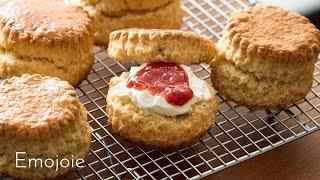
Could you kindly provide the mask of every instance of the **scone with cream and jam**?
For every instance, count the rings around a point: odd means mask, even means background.
[[[130,72],[123,72],[120,77],[114,77],[110,80],[109,91],[107,97],[107,111],[109,115],[109,122],[115,132],[132,141],[141,143],[165,149],[178,147],[189,144],[203,135],[208,129],[214,125],[217,106],[215,98],[215,90],[203,80],[197,77],[187,65],[210,62],[216,53],[214,43],[193,33],[177,30],[159,30],[129,29],[125,30],[114,31],[110,35],[110,41],[108,49],[108,54],[110,58],[126,63],[134,60],[141,65],[138,67],[132,67]]]

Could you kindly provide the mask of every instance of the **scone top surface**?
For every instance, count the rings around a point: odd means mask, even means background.
[[[52,46],[57,45],[76,43],[87,37],[92,32],[91,21],[86,13],[81,10],[81,8],[65,4],[63,2],[54,0],[44,0],[40,1],[34,0],[14,0],[0,10],[0,45],[6,48],[10,48],[12,46],[15,48],[24,48],[19,44],[23,43],[27,44],[32,43],[32,44]]]
[[[110,58],[123,62],[130,62],[134,60],[140,64],[159,61],[172,62],[189,65],[191,64],[208,63],[212,60],[216,52],[214,43],[206,39],[195,34],[195,33],[178,30],[169,30],[147,29],[129,29],[125,30],[120,30],[112,32],[109,36],[108,54]]]
[[[0,136],[14,137],[22,139],[30,139],[45,138],[55,136],[60,133],[63,128],[67,128],[75,122],[79,116],[80,107],[80,103],[72,86],[65,81],[62,81],[56,78],[48,77],[49,76],[43,77],[39,75],[22,75],[22,77],[15,77],[5,80],[0,83]]]
[[[320,39],[319,30],[306,18],[296,13],[288,11],[278,7],[270,6],[263,7],[255,7],[233,13],[226,26],[226,35],[234,45],[242,50],[247,51],[247,55],[252,56],[262,57],[268,60],[280,61],[303,61],[314,60],[318,55],[319,51]]]

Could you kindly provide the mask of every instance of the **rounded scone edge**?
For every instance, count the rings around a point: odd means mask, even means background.
[[[81,123],[81,125],[77,124],[73,127],[67,130],[63,131],[65,133],[60,133],[60,136],[50,139],[38,141],[33,140],[29,141],[22,141],[18,139],[12,138],[4,138],[0,137],[1,142],[0,145],[0,149],[3,153],[3,161],[0,154],[0,172],[6,175],[17,178],[30,179],[51,179],[65,174],[70,171],[76,169],[76,167],[63,168],[59,167],[58,171],[53,170],[49,170],[45,168],[41,168],[36,170],[34,168],[29,170],[28,168],[24,169],[16,169],[16,155],[14,150],[21,152],[26,152],[27,156],[23,159],[40,158],[44,161],[49,158],[54,159],[58,158],[55,156],[59,155],[59,159],[66,158],[70,161],[73,159],[76,160],[80,158],[85,159],[87,158],[90,149],[91,137],[91,128],[85,124]],[[2,148],[2,143],[5,143],[5,148]],[[47,148],[47,152],[43,150]],[[5,165],[2,169],[1,165]]]
[[[115,77],[110,80],[110,85],[107,100],[107,110],[109,117],[109,122],[114,132],[131,141],[148,145],[163,149],[170,149],[188,145],[196,140],[206,133],[209,128],[211,128],[215,121],[217,106],[215,99],[215,90],[208,85],[213,97],[207,101],[201,101],[195,104],[190,111],[186,114],[171,117],[158,114],[146,109],[140,109],[132,102],[129,96],[112,96],[113,88],[119,83],[123,82],[120,78],[127,78],[129,74],[125,72],[119,77]]]
[[[124,63],[134,60],[140,64],[158,61],[173,62],[187,65],[205,63],[210,63],[216,53],[216,49],[214,43],[209,40],[194,33],[186,31],[178,30],[147,29],[128,29],[124,30],[118,30],[111,33],[109,37],[110,40],[108,48],[108,56],[111,58]]]
[[[86,12],[79,7],[67,5],[61,2],[56,3],[52,1],[43,2],[39,7],[33,8],[38,2],[29,1],[22,6],[16,6],[16,3],[22,3],[19,1],[12,1],[0,9],[4,13],[0,15],[0,54],[2,60],[0,62],[0,75],[2,79],[9,78],[13,76],[19,76],[23,74],[39,74],[58,77],[61,79],[69,81],[73,86],[79,85],[89,72],[93,64],[93,29],[91,20]],[[57,13],[52,14],[60,14],[52,17],[51,11],[55,11],[55,7],[61,8],[61,11],[67,11],[62,14]]]
[[[108,16],[102,12],[97,10],[94,6],[86,4],[80,3],[75,3],[82,8],[88,12],[93,21],[94,27],[94,38],[95,44],[102,45],[108,45],[109,35],[114,30],[130,28],[134,27],[139,28],[146,28],[150,29],[154,28],[165,29],[178,29],[181,27],[184,14],[180,6],[180,0],[174,0],[164,6],[156,9],[147,11],[143,13],[128,13],[118,17]]]
[[[35,133],[33,132],[35,127],[30,127],[28,126],[23,129],[10,129],[17,132],[6,133],[2,128],[7,128],[0,123],[0,149],[2,153],[0,153],[0,172],[3,174],[18,178],[29,179],[38,179],[53,178],[62,175],[75,168],[76,167],[61,168],[57,171],[52,169],[37,167],[39,168],[16,168],[16,152],[26,152],[25,159],[32,158],[40,158],[44,160],[48,158],[55,159],[59,156],[59,159],[65,158],[72,159],[86,158],[88,154],[91,141],[91,128],[87,122],[87,114],[85,109],[78,99],[74,100],[75,92],[71,85],[64,81],[61,81],[56,78],[46,77],[41,77],[45,82],[49,78],[59,84],[59,81],[66,85],[66,93],[67,97],[62,98],[61,103],[65,106],[61,113],[61,117],[56,117],[56,121],[50,123],[43,127],[37,127],[43,129]],[[11,81],[30,81],[39,80],[40,75],[24,75],[20,78],[15,80],[16,77],[11,78]],[[68,100],[62,100],[65,99],[69,99],[72,104],[68,105]],[[25,133],[25,131],[32,131],[32,134]],[[57,124],[65,126],[63,127],[58,127]],[[45,104],[37,104],[41,106],[45,106]],[[18,124],[19,125],[23,125],[23,122]],[[8,89],[12,89],[10,86]]]
[[[318,29],[305,17],[293,12],[274,6],[259,6],[257,7],[251,7],[246,9],[233,12],[228,20],[228,21],[224,30],[225,36],[230,39],[232,46],[239,48],[242,52],[251,57],[257,57],[272,61],[279,61],[280,58],[282,63],[291,63],[293,60],[298,61],[308,61],[318,56],[320,49],[320,34]],[[280,23],[277,21],[281,21],[281,26],[275,26],[274,23]]]
[[[304,88],[300,88],[290,87],[289,83],[287,87],[283,85],[276,86],[271,82],[263,79],[257,80],[255,76],[252,76],[252,73],[244,73],[236,70],[234,66],[223,60],[220,62],[216,59],[211,65],[211,74],[212,84],[215,89],[228,100],[234,101],[239,105],[245,106],[251,109],[272,109],[276,110],[282,108],[284,108],[293,103],[304,98],[309,91],[311,87],[313,78],[312,72],[305,76],[306,79],[309,79],[307,85],[304,80],[299,82],[295,81],[291,81],[294,83],[305,83]],[[267,93],[272,93],[272,95],[268,95]],[[275,91],[271,91],[272,87]],[[267,86],[270,89],[266,89]],[[219,59],[224,59],[220,57]]]
[[[3,80],[0,84],[1,95],[2,94],[7,96],[2,98],[2,103],[10,103],[1,105],[2,108],[8,107],[0,114],[9,117],[1,117],[2,121],[0,123],[0,135],[9,138],[16,138],[22,140],[36,140],[54,137],[57,133],[72,127],[73,124],[78,121],[78,116],[83,113],[81,107],[83,106],[77,97],[74,88],[67,82],[54,77],[44,76],[37,74],[31,75],[25,74],[20,77],[11,77],[13,78]],[[20,104],[22,107],[15,107],[14,105],[20,102],[20,97],[29,102],[33,106],[40,106],[50,113],[45,116],[41,116],[42,120],[41,122],[37,121],[34,119],[27,119],[30,117],[36,115],[33,111],[38,111],[35,109],[30,109],[31,113],[25,112],[25,107]],[[42,92],[41,97],[42,97],[41,104],[36,104],[39,102],[33,102],[34,96],[41,96],[34,91],[40,91],[41,86],[46,86],[46,88],[55,88],[59,87],[59,93],[54,94],[47,92]],[[15,96],[14,98],[8,95],[8,93],[21,92],[19,97]],[[4,113],[9,110],[13,110],[16,111],[9,114]],[[43,98],[51,98],[52,100],[46,100]],[[9,118],[15,118],[14,122]],[[28,88],[28,92],[24,91]],[[57,113],[56,110],[60,110]]]
[[[222,37],[216,45],[218,52],[211,64],[211,76],[213,87],[228,99],[236,102],[240,105],[244,105],[250,108],[259,109],[278,109],[283,108],[305,97],[311,88],[313,77],[314,64],[317,60],[320,43],[320,33],[307,19],[295,13],[291,13],[280,8],[267,6],[269,7],[257,7],[237,12],[231,15],[231,19],[227,23],[225,31]],[[295,23],[291,25],[293,26],[301,22],[308,30],[303,30],[298,34],[294,31],[296,38],[292,38],[288,46],[284,41],[271,41],[277,35],[270,36],[273,31],[267,28],[273,28],[266,21],[274,22],[269,17],[284,19],[293,17],[291,21],[286,20],[286,23]],[[248,24],[245,29],[246,22],[250,24],[253,20],[247,17],[255,16],[253,17],[263,16],[264,22],[261,26],[256,25],[252,30]],[[270,32],[262,32],[256,29],[264,27],[266,23],[265,29]],[[263,13],[266,9],[270,13],[258,14],[254,13]],[[291,27],[285,26],[289,32]],[[299,39],[300,34],[305,39]],[[279,13],[284,15],[279,17]],[[246,34],[247,31],[253,33]],[[277,31],[280,35],[282,32]],[[258,36],[256,40],[254,36]],[[304,32],[308,35],[303,34]]]

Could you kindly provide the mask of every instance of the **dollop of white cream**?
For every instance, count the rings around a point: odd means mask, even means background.
[[[126,88],[127,79],[115,87],[114,93],[118,96],[129,96],[134,103],[140,108],[145,108],[150,110],[156,113],[161,114],[167,116],[174,116],[184,114],[188,112],[192,107],[195,104],[200,101],[207,100],[212,98],[209,88],[204,80],[197,77],[192,71],[190,67],[184,65],[180,65],[186,72],[188,76],[189,84],[190,89],[193,91],[193,96],[187,103],[182,106],[178,106],[174,105],[168,103],[164,97],[160,95],[151,95],[148,91],[144,90],[140,91],[133,88]],[[136,73],[146,65],[145,63],[139,67],[131,67],[129,77],[133,76]]]

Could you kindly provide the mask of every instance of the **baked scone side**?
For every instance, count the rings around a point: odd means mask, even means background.
[[[93,28],[91,20],[86,12],[81,8],[54,1],[44,1],[37,7],[38,1],[29,1],[23,2],[23,6],[15,7],[22,1],[16,0],[1,9],[0,16],[0,78],[5,79],[14,76],[19,76],[26,73],[47,75],[59,77],[61,79],[66,80],[75,86],[83,80],[89,72],[93,63]],[[61,8],[57,13],[55,8]]]
[[[81,104],[81,110],[77,122],[72,124],[69,128],[56,132],[54,137],[40,140],[25,140],[21,141],[20,139],[13,137],[6,137],[0,136],[0,173],[4,175],[8,175],[13,177],[27,179],[50,179],[64,174],[73,169],[72,166],[65,168],[60,167],[58,171],[55,171],[54,167],[51,169],[45,167],[41,167],[38,163],[36,169],[34,162],[31,164],[32,168],[16,168],[16,152],[26,152],[25,156],[21,155],[20,156],[25,159],[25,163],[19,164],[28,166],[28,160],[32,158],[38,159],[39,157],[43,162],[48,158],[56,160],[58,155],[59,160],[65,158],[69,160],[69,162],[80,158],[85,159],[87,156],[89,151],[91,140],[91,129],[87,122],[87,116],[86,111]]]
[[[276,109],[283,108],[299,100],[304,98],[310,89],[313,81],[312,70],[299,76],[300,81],[287,79],[285,76],[279,79],[275,79],[271,77],[258,78],[254,72],[246,72],[242,71],[231,62],[227,60],[223,56],[214,60],[211,64],[211,74],[212,84],[215,89],[229,100],[236,101],[239,105],[243,105],[253,109]]]
[[[23,6],[20,5],[21,1],[17,0],[8,3],[8,6],[2,7],[0,13],[0,46],[8,50],[11,50],[20,54],[23,56],[26,55],[33,57],[43,57],[52,52],[61,54],[62,57],[66,58],[65,53],[70,48],[74,49],[81,45],[85,46],[90,43],[93,28],[91,20],[87,13],[83,11],[80,7],[65,4],[65,3],[53,1],[45,1],[39,5],[37,1],[27,1],[23,2]],[[38,49],[33,47],[38,44]],[[54,27],[51,23],[56,23]],[[47,7],[45,6],[54,6],[52,7]]]
[[[227,24],[222,37],[217,44],[217,54],[211,64],[211,77],[213,86],[223,95],[227,98],[247,107],[259,109],[276,109],[283,108],[305,97],[310,90],[312,85],[314,68],[318,58],[320,43],[320,32],[306,18],[299,15],[277,7],[266,6],[268,7],[254,7],[233,13]]]
[[[210,87],[212,93],[213,99],[199,102],[192,107],[188,114],[170,117],[158,114],[146,109],[141,109],[131,101],[130,96],[119,96],[113,95],[114,87],[119,83],[123,83],[128,76],[128,72],[124,72],[120,77],[114,77],[110,79],[109,90],[107,97],[107,110],[109,117],[109,122],[115,132],[132,141],[149,145],[164,149],[168,149],[180,147],[191,143],[203,135],[214,124],[215,120],[217,106],[215,99],[215,91]]]
[[[304,62],[298,61],[293,60],[289,62],[282,61],[281,56],[278,57],[278,61],[269,61],[262,57],[258,57],[254,55],[247,54],[246,50],[242,48],[237,45],[232,43],[233,38],[232,40],[225,34],[218,42],[216,45],[217,51],[215,59],[224,60],[232,64],[240,71],[247,73],[253,73],[257,79],[276,79],[285,83],[290,83],[296,81],[301,81],[306,80],[306,77],[312,77],[315,62],[318,60],[318,56],[312,56],[309,60]]]
[[[50,77],[43,77],[37,74],[33,75],[29,75],[25,74],[20,77],[15,77],[2,81],[0,85],[1,101],[1,109],[5,109],[0,114],[2,121],[0,121],[0,137],[14,138],[22,140],[28,140],[32,139],[37,140],[42,140],[54,137],[60,132],[72,127],[75,122],[82,118],[80,112],[82,105],[77,97],[74,88],[65,81],[60,81],[59,79]],[[51,92],[47,89],[51,87],[54,91]]]
[[[229,19],[224,32],[231,41],[232,46],[237,47],[247,54],[247,55],[272,61],[280,61],[284,63],[292,63],[292,61],[304,61],[302,62],[313,60],[317,58],[320,50],[320,31],[306,18],[294,12],[290,12],[281,8],[272,6],[263,6],[261,7],[251,7],[244,10],[234,12]],[[281,26],[277,26],[278,22],[281,22]]]
[[[46,52],[52,52],[45,54],[48,56],[31,56],[27,55],[23,56],[16,52],[10,50],[6,50],[0,51],[0,78],[5,79],[15,76],[20,76],[27,73],[30,74],[40,74],[44,76],[51,76],[60,78],[60,79],[68,81],[71,85],[76,86],[82,82],[87,76],[90,72],[91,68],[93,64],[93,40],[85,47],[80,45],[76,48],[79,48],[76,53],[74,53],[68,49],[65,49],[64,54],[60,53],[48,48]],[[63,58],[61,55],[66,56]]]
[[[104,14],[96,10],[94,6],[86,5],[83,6],[83,9],[88,12],[93,21],[94,29],[94,38],[95,44],[108,45],[109,35],[112,31],[120,29],[124,29],[132,27],[141,28],[146,28],[150,29],[154,28],[165,29],[179,29],[182,23],[182,19],[184,14],[180,6],[180,0],[174,0],[163,7],[159,8],[154,11],[138,14],[131,14],[129,13],[120,17],[111,17]]]
[[[129,13],[136,13],[134,14],[141,13],[145,13],[148,11],[153,11],[164,6],[173,1],[174,0],[160,0],[162,1],[156,0],[129,0],[131,1],[123,0],[106,0],[102,1],[82,0],[70,0],[82,6],[90,5],[95,7],[98,11],[102,12],[108,16],[112,17],[117,17],[125,15]]]
[[[137,61],[139,64],[157,61],[168,61],[187,65],[203,63],[210,63],[216,53],[216,51],[214,43],[207,39],[199,36],[194,33],[185,31],[177,30],[142,29],[128,29],[126,30],[120,30],[112,32],[109,37],[108,56],[113,59],[123,62],[129,62],[133,60]]]
[[[242,49],[232,44],[228,36],[223,36],[217,44],[217,53],[214,59],[211,63],[211,78],[213,87],[228,99],[251,108],[262,109],[270,108],[271,109],[276,109],[283,108],[298,100],[303,99],[310,90],[313,80],[314,64],[318,57],[305,62],[299,61],[293,61],[289,63],[285,63],[282,61],[268,61],[261,57],[260,58],[246,54]]]

